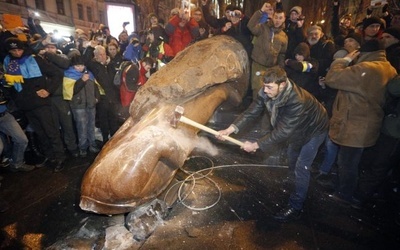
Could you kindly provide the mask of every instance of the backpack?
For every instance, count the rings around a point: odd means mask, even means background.
[[[120,65],[120,66],[117,70],[116,74],[115,74],[113,82],[115,86],[119,86],[121,85],[122,77],[122,73],[125,68],[133,64],[133,62],[129,61],[123,61]]]
[[[139,75],[139,69],[136,64],[130,64],[121,71],[120,93],[120,97],[122,106],[124,107],[129,106],[132,101],[134,98],[136,93],[140,86]]]

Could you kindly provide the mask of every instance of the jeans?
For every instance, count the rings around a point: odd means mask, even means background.
[[[290,195],[289,202],[290,206],[297,210],[301,210],[303,206],[305,200],[307,196],[310,178],[310,169],[313,162],[320,146],[323,142],[326,137],[327,132],[320,134],[313,137],[306,143],[300,148],[293,147],[293,144],[289,145],[288,149],[289,165],[294,164],[295,182],[295,191]]]
[[[337,165],[338,163],[338,168],[339,184],[336,193],[342,198],[346,200],[351,201],[352,197],[354,193],[358,183],[359,169],[359,165],[360,161],[364,148],[359,148],[343,146],[339,146],[338,158]]]
[[[80,150],[85,150],[90,146],[94,146],[96,145],[95,138],[95,123],[96,109],[94,108],[88,108],[84,109],[72,109],[73,114],[75,123],[76,125],[78,137],[78,146]]]
[[[335,144],[327,135],[325,142],[325,152],[323,161],[319,169],[319,172],[324,174],[328,174],[336,160],[337,155],[339,147],[337,144]]]
[[[7,113],[2,117],[0,117],[0,131],[7,135],[11,137],[13,143],[12,154],[12,164],[17,167],[24,163],[24,153],[26,148],[28,144],[28,140],[24,132],[18,123],[12,115]],[[0,148],[0,155],[3,150],[3,147]],[[3,146],[2,144],[1,142],[1,146]]]

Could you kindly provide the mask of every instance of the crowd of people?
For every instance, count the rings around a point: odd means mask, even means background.
[[[332,28],[329,32],[319,25],[306,26],[301,6],[293,6],[287,14],[283,11],[282,0],[268,1],[250,17],[245,16],[238,6],[226,5],[225,14],[221,19],[212,14],[209,0],[201,0],[201,6],[191,9],[190,13],[185,9],[173,9],[169,20],[164,25],[154,13],[148,16],[149,27],[142,32],[129,34],[125,29],[126,22],[117,39],[111,35],[108,26],[100,25],[97,31],[86,32],[78,28],[69,43],[57,41],[52,33],[45,33],[38,22],[31,22],[29,26],[34,32],[26,43],[19,38],[25,28],[18,27],[12,30],[2,30],[0,35],[2,71],[2,84],[0,94],[0,148],[3,163],[9,161],[10,171],[28,171],[48,165],[56,172],[62,171],[66,157],[86,157],[88,153],[96,154],[118,129],[128,115],[127,108],[138,90],[154,72],[172,60],[180,51],[200,40],[219,35],[231,36],[241,43],[248,54],[251,65],[249,94],[254,103],[228,128],[219,132],[221,136],[241,130],[249,122],[261,115],[265,116],[265,134],[254,142],[245,142],[243,149],[249,153],[257,150],[268,151],[272,145],[285,145],[288,150],[289,166],[295,186],[286,207],[275,216],[279,220],[285,221],[299,218],[306,199],[313,161],[319,152],[325,156],[315,178],[321,186],[335,188],[331,199],[361,209],[387,179],[399,182],[399,101],[400,79],[397,75],[400,69],[400,27],[395,14],[391,14],[385,5],[380,16],[372,16],[370,9],[362,22],[354,25],[351,15],[339,15],[340,0],[333,0]],[[24,152],[28,148],[36,154],[36,160],[32,165],[24,162]],[[101,131],[102,144],[96,141],[95,128]],[[333,182],[332,173],[337,165],[337,181]]]

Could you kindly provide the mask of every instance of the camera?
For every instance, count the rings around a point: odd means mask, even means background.
[[[298,17],[297,20],[298,21],[300,21],[305,20],[305,16],[303,15],[302,15]]]

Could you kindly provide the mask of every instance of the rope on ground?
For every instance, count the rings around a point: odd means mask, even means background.
[[[177,194],[178,198],[178,202],[187,208],[194,211],[203,211],[211,208],[215,206],[220,200],[222,196],[222,191],[216,182],[209,177],[209,176],[215,169],[219,169],[237,167],[260,167],[283,168],[288,168],[288,166],[275,165],[263,164],[233,164],[214,166],[214,162],[208,157],[204,156],[193,156],[186,159],[189,160],[195,158],[201,158],[205,159],[210,162],[210,167],[205,168],[194,172],[186,170],[182,168],[180,169],[188,175],[185,179],[176,183],[169,188],[166,192],[164,197],[164,201],[166,201],[167,196],[172,189],[176,186],[179,185]],[[209,205],[202,207],[196,207],[188,205],[184,202],[194,190],[196,185],[196,181],[200,180],[205,179],[212,183],[214,187],[218,192],[218,196],[214,202]],[[190,190],[185,193],[187,194],[182,197],[184,192],[183,188],[184,188],[185,183],[188,183],[191,182],[191,186]],[[205,174],[202,174],[206,171],[209,171]]]

